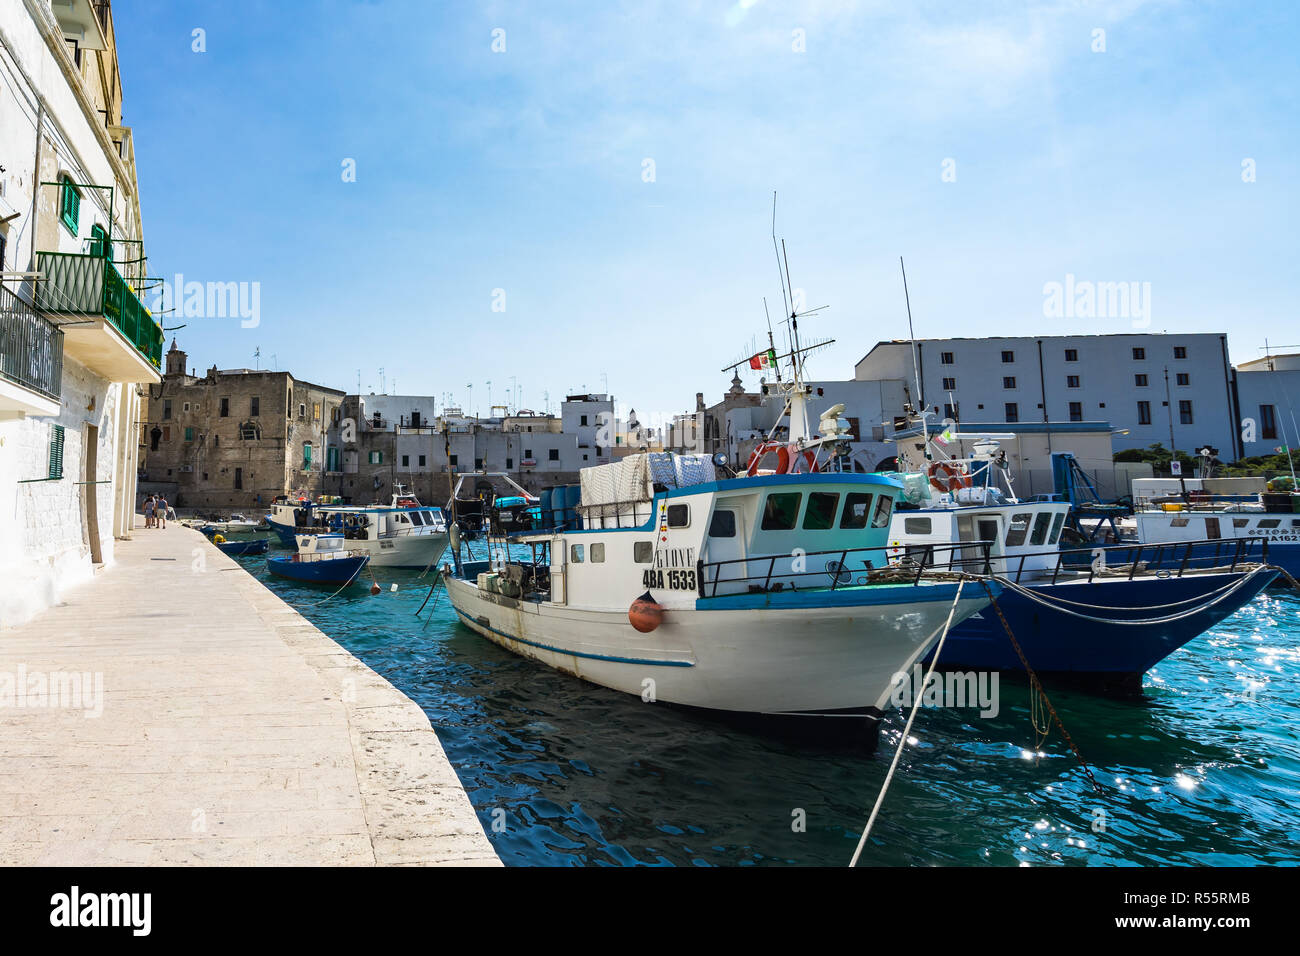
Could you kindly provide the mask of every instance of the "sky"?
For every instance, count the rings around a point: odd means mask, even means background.
[[[784,339],[782,291],[772,240],[773,192],[792,283],[805,307],[830,306],[799,321],[802,338],[836,340],[809,358],[810,377],[843,380],[875,342],[909,334],[898,258],[904,257],[917,337],[1152,331],[1227,332],[1233,362],[1259,357],[1265,343],[1299,352],[1297,230],[1300,214],[1299,4],[1155,0],[910,3],[841,0],[475,3],[366,0],[122,0],[114,5],[127,125],[133,127],[150,272],[170,282],[163,320],[196,368],[273,367],[340,390],[429,395],[487,414],[489,401],[554,412],[566,392],[609,392],[646,422],[719,400],[732,375],[720,371],[766,341],[765,297],[779,345]],[[1046,289],[1071,284],[1132,283],[1130,307],[1052,310]],[[245,317],[215,314],[204,297],[171,291],[178,273],[185,283],[243,283]]]

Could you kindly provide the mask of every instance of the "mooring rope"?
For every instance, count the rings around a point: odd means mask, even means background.
[[[856,867],[872,828],[875,822],[899,762],[914,720],[921,707],[921,701],[917,700],[914,704],[903,729],[895,754],[849,866]],[[964,578],[958,583],[953,602],[922,686],[927,686],[930,677],[934,671],[944,643],[952,625],[965,582]]]
[[[1094,623],[1111,625],[1142,626],[1177,622],[1205,611],[1230,597],[1249,582],[1257,574],[1266,569],[1260,566],[1229,586],[1210,593],[1214,597],[1195,607],[1178,613],[1158,617],[1122,619],[1102,617],[1081,613],[1064,606],[1062,602],[1102,610],[1107,609],[1098,606],[1081,604],[1060,599],[1055,601],[1045,598],[1031,589],[1003,577],[994,577],[1000,584],[1019,595],[1054,611]]]
[[[435,578],[430,587],[430,590],[421,606],[414,614],[418,617],[423,611],[442,579],[442,572],[440,570],[435,573]],[[436,609],[436,601],[435,606]]]
[[[1285,578],[1291,587],[1296,590],[1300,591],[1300,582],[1285,569],[1280,566],[1272,565],[1265,565],[1267,569],[1276,571]]]
[[[303,605],[294,605],[295,609],[308,608],[323,604],[342,591],[353,582],[362,569],[368,566],[368,562],[360,564],[349,579],[337,590],[327,597],[317,602]]]
[[[1036,735],[1035,752],[1046,739],[1046,734],[1038,722],[1042,716],[1042,711],[1036,709],[1035,697],[1039,696],[1082,767],[1095,792],[1100,795],[1104,793],[1056,712],[1046,692],[1026,658],[986,579],[981,580],[991,605],[998,616],[1030,680],[1031,686],[1031,721],[1034,725]],[[1049,732],[1051,727],[1043,721],[1042,725]]]

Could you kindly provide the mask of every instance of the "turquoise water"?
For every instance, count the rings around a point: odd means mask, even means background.
[[[262,557],[241,562],[315,624],[424,707],[500,856],[507,865],[847,865],[885,774],[906,715],[890,714],[876,755],[772,739],[595,687],[504,651],[457,623],[444,593],[417,619],[431,579],[415,572],[374,570],[384,592],[372,597],[359,587],[312,607],[330,592],[267,576]],[[1027,685],[1003,681],[1001,714],[982,720],[975,710],[923,709],[861,863],[879,865],[1235,865],[1297,863],[1300,852],[1300,597],[1273,590],[1175,654],[1148,675],[1144,702],[1118,702],[1048,688],[1059,714],[1106,793],[1097,797],[1058,732],[1033,757]]]

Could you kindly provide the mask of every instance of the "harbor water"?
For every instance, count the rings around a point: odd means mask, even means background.
[[[441,588],[418,618],[434,575],[375,568],[380,594],[356,585],[339,594],[267,575],[263,557],[238,559],[247,569],[329,635],[419,704],[429,716],[500,858],[508,865],[846,865],[886,773],[906,715],[890,713],[874,755],[747,731],[590,685],[499,649],[459,624]],[[997,717],[982,718],[976,708],[926,708],[916,717],[910,742],[861,862],[867,865],[1215,865],[1296,864],[1300,857],[1300,595],[1274,589],[1163,662],[1147,676],[1144,700],[1119,702],[1048,687],[1059,715],[1105,793],[1098,796],[1057,730],[1035,755],[1027,683],[1003,679]]]

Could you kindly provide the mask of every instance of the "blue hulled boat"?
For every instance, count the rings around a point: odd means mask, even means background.
[[[1060,550],[1060,541],[1070,504],[1050,501],[1022,502],[1015,496],[997,440],[1003,436],[949,434],[948,441],[974,441],[977,451],[970,457],[947,457],[933,453],[923,473],[900,479],[910,493],[912,507],[896,510],[891,521],[891,559],[918,567],[992,575],[1004,588],[994,607],[986,608],[952,629],[939,662],[944,669],[1024,671],[1024,664],[1006,632],[1009,625],[1029,666],[1037,673],[1105,693],[1138,693],[1145,671],[1246,604],[1277,578],[1258,539],[1184,541],[1177,545]],[[999,474],[1005,479],[1005,493],[993,483]],[[940,558],[931,549],[943,548]]]
[[[346,549],[344,536],[337,534],[299,535],[296,540],[297,552],[290,557],[267,557],[267,567],[272,573],[303,582],[336,585],[343,585],[355,581],[370,560],[369,553]]]
[[[237,557],[262,554],[267,553],[269,546],[269,540],[263,539],[240,541],[214,541],[215,546],[228,556]]]

